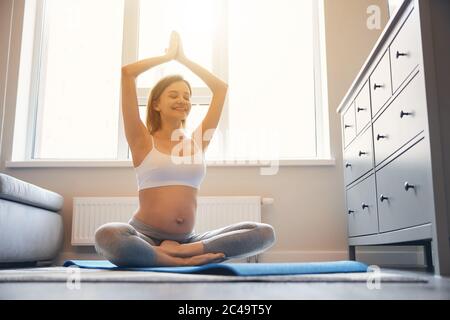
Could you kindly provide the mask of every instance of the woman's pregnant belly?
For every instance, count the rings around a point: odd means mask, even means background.
[[[137,212],[134,215],[137,219],[148,225],[166,232],[179,234],[186,233],[190,233],[194,228],[197,203],[196,199],[197,195],[197,190],[193,188],[185,186],[166,186],[162,187],[146,189],[139,191],[139,201],[140,205]]]

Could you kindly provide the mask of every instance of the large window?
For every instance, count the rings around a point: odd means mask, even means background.
[[[281,159],[295,159],[316,156],[314,83],[312,1],[280,0],[229,1],[228,55],[229,63],[229,127],[231,136],[230,145],[231,153],[237,157],[257,159],[277,155]]]
[[[129,10],[137,10],[139,14],[139,20],[135,22],[138,32],[139,41],[135,47],[127,49],[134,53],[130,56],[137,56],[136,60],[142,59],[163,54],[168,45],[171,32],[175,30],[179,33],[182,39],[184,51],[189,58],[216,74],[220,67],[217,62],[213,64],[214,48],[220,44],[220,40],[215,38],[217,34],[218,20],[222,17],[218,12],[223,3],[219,0],[214,1],[208,0],[153,0],[136,2],[137,8],[130,6]],[[146,119],[146,109],[150,90],[162,77],[171,74],[182,74],[191,85],[193,92],[191,112],[186,122],[187,133],[192,133],[205,116],[207,112],[211,98],[211,93],[204,82],[187,68],[176,61],[172,61],[158,66],[139,76],[137,83],[139,95],[141,120],[145,123]],[[214,151],[217,147],[216,138],[208,150],[208,157],[218,159],[219,155]],[[218,76],[224,78],[223,74]]]
[[[21,127],[16,123],[16,132],[21,129],[20,135],[26,135],[24,159],[98,160],[103,159],[129,159],[130,155],[124,136],[120,106],[120,66],[137,60],[163,54],[168,44],[170,32],[175,29],[180,33],[186,54],[192,60],[204,66],[229,84],[228,96],[219,127],[206,155],[208,160],[262,160],[271,159],[286,160],[323,158],[327,155],[323,146],[324,121],[320,93],[320,54],[314,1],[282,0],[144,0],[38,0],[26,2],[26,18],[33,22],[24,23],[23,48],[28,45],[33,51],[22,50],[19,91],[28,92],[26,124]],[[192,131],[206,115],[211,98],[211,92],[201,80],[185,67],[174,61],[155,68],[141,75],[137,80],[140,118],[145,122],[148,94],[154,84],[165,74],[181,73],[193,86],[193,106],[187,122],[187,130]],[[23,95],[19,104],[17,110],[24,110]],[[24,70],[32,71],[28,76]]]
[[[42,5],[42,20],[36,20],[38,24],[42,21],[41,37],[35,39],[33,66],[34,73],[32,76],[34,84],[29,106],[34,115],[31,125],[34,129],[29,136],[32,140],[29,157],[36,159],[117,159],[119,102],[120,98],[120,72],[122,52],[123,18],[124,0],[75,0],[46,0]],[[33,32],[32,25],[24,32]],[[27,1],[26,5],[31,6],[32,1]],[[24,51],[22,56],[29,53]]]

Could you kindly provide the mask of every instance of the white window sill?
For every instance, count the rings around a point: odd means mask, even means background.
[[[75,161],[68,161],[60,160],[56,161],[42,160],[33,160],[29,161],[6,161],[5,166],[7,168],[42,168],[40,167],[54,168],[65,167],[63,168],[84,167],[128,167],[133,168],[132,161],[128,160],[101,160],[95,161],[89,160],[83,161],[79,160]],[[274,161],[276,160],[244,161],[232,160],[226,161],[207,161],[207,167],[273,167],[278,165],[282,167],[289,166],[335,166],[335,159],[330,158],[328,159],[309,159],[287,160],[282,160]]]

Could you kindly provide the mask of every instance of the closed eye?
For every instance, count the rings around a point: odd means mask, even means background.
[[[190,101],[190,97],[189,96],[185,96],[183,97],[186,101]],[[175,99],[179,96],[175,95],[170,95],[169,97],[173,99]]]

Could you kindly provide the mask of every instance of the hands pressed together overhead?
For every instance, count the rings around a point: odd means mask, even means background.
[[[183,50],[181,38],[179,34],[175,31],[172,31],[170,38],[169,46],[170,47],[166,49],[166,57],[170,60],[176,60],[180,62],[183,61],[186,57]]]

